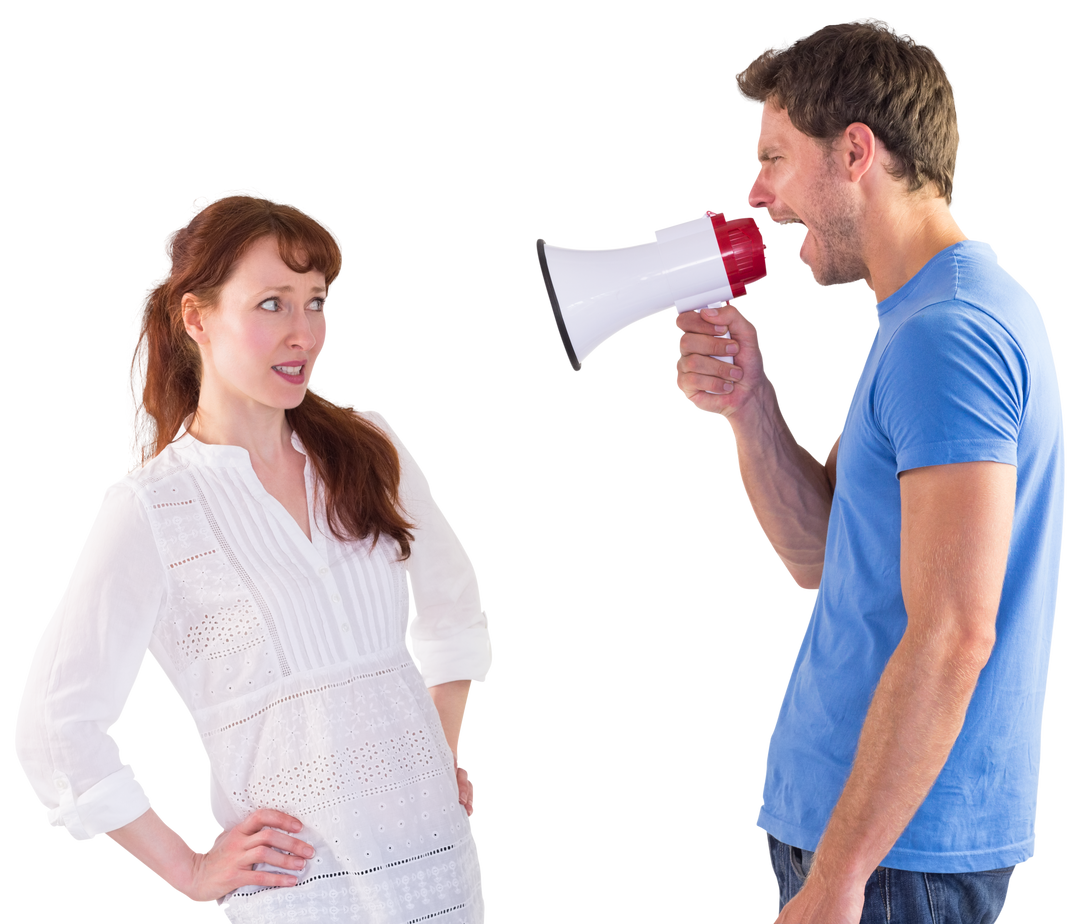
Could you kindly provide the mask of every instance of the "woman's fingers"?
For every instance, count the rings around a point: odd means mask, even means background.
[[[294,817],[275,810],[261,809],[246,817],[234,830],[247,839],[243,847],[250,851],[261,851],[270,857],[262,856],[250,863],[260,862],[269,863],[287,868],[302,868],[303,862],[299,859],[314,857],[314,849],[310,844],[285,832],[289,830],[297,831],[302,828],[302,823]]]
[[[296,818],[279,811],[271,809],[260,809],[250,814],[233,829],[245,834],[255,834],[265,827],[272,827],[287,831],[299,832],[302,828],[302,823]]]
[[[296,885],[308,859],[315,855],[312,845],[285,832],[302,830],[302,823],[294,817],[275,810],[261,809],[246,817],[238,825],[222,834],[208,853],[200,857],[197,866],[197,882],[195,890],[200,898],[217,898],[237,888],[248,885],[281,887]],[[253,869],[257,864],[265,864],[283,870],[295,871],[295,875]]]
[[[473,784],[469,781],[467,772],[462,768],[458,767],[456,771],[459,791],[459,803],[463,805],[468,815],[471,815],[473,811]]]

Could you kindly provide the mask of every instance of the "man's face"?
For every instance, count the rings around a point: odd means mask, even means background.
[[[817,282],[825,286],[867,278],[868,272],[861,254],[857,220],[858,208],[852,185],[846,179],[838,156],[793,126],[786,111],[766,102],[763,112],[759,151],[760,171],[748,198],[752,207],[766,207],[774,222],[803,224],[808,229],[799,256],[810,267]]]

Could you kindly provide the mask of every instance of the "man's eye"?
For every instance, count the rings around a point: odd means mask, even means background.
[[[268,311],[278,311],[280,307],[278,299],[274,296],[273,298],[269,298],[259,303],[258,307],[262,308]]]

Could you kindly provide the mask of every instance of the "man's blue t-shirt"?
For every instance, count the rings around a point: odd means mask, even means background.
[[[889,867],[926,872],[964,872],[1008,867],[1032,856],[1041,720],[1060,554],[1063,496],[1063,458],[1060,402],[1049,342],[1037,308],[1025,291],[998,266],[991,248],[965,241],[938,253],[914,278],[878,306],[879,329],[855,394],[840,441],[823,574],[813,613],[787,690],[770,748],[760,825],[782,842],[814,850],[849,774],[868,706],[883,670],[905,630],[907,619],[900,586],[900,472],[918,467],[973,461],[995,461],[1017,466],[1017,483],[1014,519],[993,652],[981,674],[958,739],[930,793],[882,864]]]

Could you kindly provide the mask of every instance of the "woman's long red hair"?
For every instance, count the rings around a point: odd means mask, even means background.
[[[185,331],[181,311],[181,297],[190,292],[202,303],[212,306],[239,259],[255,241],[269,236],[277,239],[282,260],[295,272],[323,272],[328,287],[340,271],[341,257],[337,243],[326,229],[297,209],[248,196],[232,196],[212,203],[173,236],[170,247],[172,269],[167,279],[150,293],[146,301],[135,363],[145,371],[141,410],[146,414],[146,436],[141,449],[144,464],[166,448],[198,405],[202,364],[197,346]],[[340,541],[369,539],[374,544],[384,532],[398,542],[403,558],[409,556],[412,526],[402,512],[399,499],[400,463],[395,447],[382,431],[354,413],[352,408],[338,406],[308,391],[299,406],[286,411],[286,419],[305,447],[324,491],[328,526]]]

